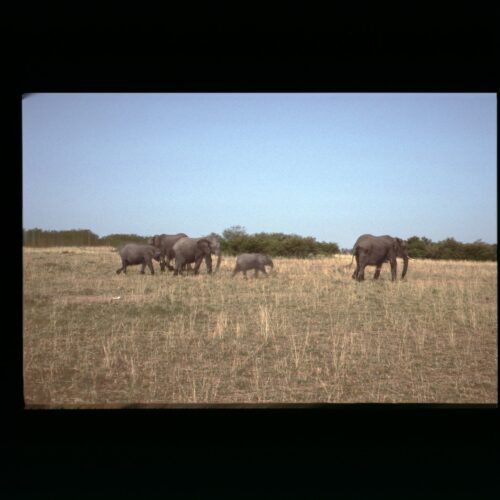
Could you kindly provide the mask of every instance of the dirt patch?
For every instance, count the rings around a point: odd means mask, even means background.
[[[54,302],[57,303],[69,304],[70,303],[95,303],[102,302],[100,303],[110,302],[108,303],[116,302],[120,302],[124,300],[124,298],[120,296],[100,295],[96,295],[92,296],[88,295],[77,295],[73,296],[58,297],[54,298]]]

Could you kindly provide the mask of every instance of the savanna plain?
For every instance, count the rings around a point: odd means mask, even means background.
[[[171,272],[161,273],[155,262],[155,275],[140,275],[140,266],[129,267],[126,275],[114,273],[121,266],[118,254],[109,247],[60,247],[43,249],[23,248],[23,342],[24,398],[26,407],[64,408],[189,405],[300,403],[497,403],[497,263],[489,262],[411,260],[406,279],[400,280],[402,261],[398,266],[398,281],[391,283],[389,264],[384,264],[379,281],[372,281],[374,267],[366,268],[366,282],[358,283],[351,279],[350,256],[303,259],[274,258],[274,271],[267,277],[255,277],[251,270],[246,281],[241,274],[231,279],[236,257],[224,257],[219,273],[208,276],[203,262],[199,275],[173,276]]]

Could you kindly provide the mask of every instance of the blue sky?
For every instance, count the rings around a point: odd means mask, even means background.
[[[120,93],[32,94],[22,102],[23,146],[23,227],[57,230],[78,228],[89,229],[101,236],[113,233],[134,233],[142,235],[184,232],[191,236],[200,236],[236,225],[244,226],[248,233],[263,232],[293,233],[350,248],[361,233],[388,234],[401,237],[424,236],[436,241],[451,237],[467,243],[478,240],[497,243],[496,94],[472,93],[373,93]]]

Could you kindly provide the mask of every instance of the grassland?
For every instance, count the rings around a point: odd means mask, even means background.
[[[391,283],[388,263],[383,267],[380,280],[357,283],[351,279],[350,256],[304,260],[275,258],[274,274],[267,278],[230,277],[236,258],[225,257],[219,274],[208,276],[203,263],[199,276],[173,277],[171,273],[146,274],[139,274],[140,266],[129,267],[127,275],[115,275],[121,260],[111,248],[75,248],[23,249],[23,298],[24,397],[27,408],[45,404],[51,407],[122,406],[132,404],[162,405],[167,404],[318,403],[388,402],[393,403],[497,403],[497,263],[412,260],[406,280]],[[371,278],[374,268],[368,268],[367,277]]]

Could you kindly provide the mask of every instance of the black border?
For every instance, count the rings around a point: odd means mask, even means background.
[[[51,493],[53,497],[95,492],[121,496],[134,493],[143,497],[158,491],[181,494],[189,491],[204,497],[208,492],[231,492],[232,498],[262,491],[274,497],[287,493],[307,496],[335,491],[347,498],[363,495],[370,496],[427,497],[448,492],[484,498],[492,493],[498,457],[498,408],[449,406],[441,407],[404,405],[326,406],[303,408],[160,410],[23,410],[22,396],[22,340],[19,327],[8,345],[9,375],[16,374],[12,395],[15,421],[9,442],[12,446],[13,486],[18,493]],[[456,92],[497,92],[495,9],[423,10],[414,6],[398,7],[395,17],[356,4],[349,12],[335,9],[311,14],[302,7],[273,12],[268,10],[236,12],[229,20],[222,7],[213,6],[198,16],[161,13],[141,12],[126,19],[111,8],[73,13],[63,22],[44,6],[28,10],[11,25],[13,40],[12,97],[14,157],[18,165],[22,165],[20,99],[23,93],[46,91],[217,91]],[[15,318],[22,326],[21,293],[15,296]],[[23,268],[20,257],[14,278],[17,284]],[[20,236],[21,212],[12,233]],[[21,210],[23,197],[16,194],[13,201]]]

